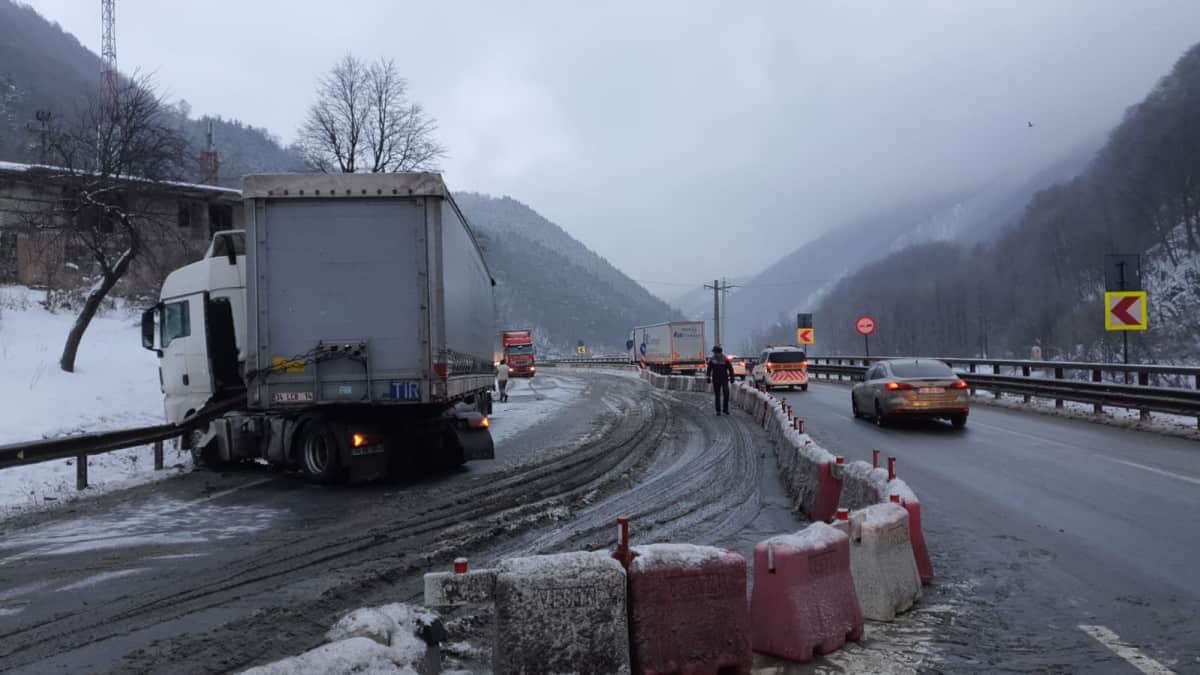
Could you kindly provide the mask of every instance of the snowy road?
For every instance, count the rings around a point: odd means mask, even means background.
[[[0,672],[207,672],[256,663],[310,646],[341,612],[388,595],[392,589],[460,553],[491,544],[506,527],[516,531],[544,524],[586,494],[608,494],[615,480],[656,449],[671,419],[667,404],[650,401],[644,384],[630,376],[538,377],[528,402],[517,396],[497,414],[496,429],[524,427],[499,441],[496,461],[472,463],[457,473],[421,477],[410,482],[326,489],[256,466],[222,474],[204,471],[79,502],[47,513],[28,513],[0,522]],[[256,612],[272,614],[270,625],[253,617]],[[531,420],[520,418],[525,402],[532,408]]]
[[[898,458],[898,474],[917,490],[922,502],[925,528],[938,578],[922,604],[936,608],[933,619],[890,641],[930,668],[951,672],[1009,669],[1018,672],[1139,672],[1119,651],[1127,646],[1175,672],[1200,672],[1200,475],[1200,442],[987,406],[974,406],[965,432],[955,432],[941,422],[883,429],[851,417],[848,387],[820,384],[805,393],[783,392],[819,443],[851,459],[870,460],[873,447]],[[1095,636],[1112,634],[1117,642],[1109,645]]]
[[[75,503],[73,510],[20,516],[0,524],[0,672],[212,672],[258,664],[313,648],[341,614],[356,607],[420,600],[420,575],[466,553],[477,566],[505,555],[611,546],[615,516],[631,515],[634,542],[679,541],[716,544],[748,553],[757,540],[804,525],[788,508],[765,436],[742,415],[714,417],[706,395],[655,393],[635,378],[599,373],[564,373],[516,383],[510,404],[497,408],[498,458],[452,474],[423,477],[410,483],[324,490],[258,467],[221,475],[205,472]],[[1135,673],[1135,663],[1182,673],[1200,670],[1200,604],[1194,566],[1200,528],[1200,446],[1192,441],[986,407],[976,408],[965,434],[937,424],[883,430],[849,417],[848,391],[836,385],[815,385],[810,392],[787,395],[820,443],[853,459],[869,458],[873,446],[899,458],[899,472],[921,495],[937,579],[916,610],[894,624],[870,624],[865,641],[800,669],[761,661],[762,672],[1061,671]],[[449,615],[451,634],[474,656],[467,665],[486,663],[486,615]]]

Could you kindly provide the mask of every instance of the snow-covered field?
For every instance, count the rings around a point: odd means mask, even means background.
[[[164,420],[155,354],[141,348],[138,314],[133,310],[114,310],[101,314],[92,323],[84,337],[73,374],[62,372],[58,365],[61,348],[75,316],[70,312],[50,313],[40,305],[46,293],[17,286],[0,286],[0,411],[0,445],[68,434],[158,424]],[[0,517],[15,510],[38,507],[76,497],[74,459],[0,470]],[[89,481],[96,492],[147,481],[191,466],[190,454],[167,449],[166,465],[172,470],[154,472],[151,448],[145,447],[93,456],[89,461]]]

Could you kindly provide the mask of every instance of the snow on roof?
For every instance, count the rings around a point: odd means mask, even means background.
[[[363,196],[403,197],[424,196],[449,197],[449,191],[440,174],[425,172],[396,173],[313,173],[255,174],[244,176],[242,180],[243,194],[248,198],[334,196],[358,197]]]
[[[686,544],[659,543],[654,544],[632,547],[639,555],[634,560],[632,565],[633,569],[645,569],[651,567],[668,567],[686,569],[699,567],[719,560],[729,552],[715,547]]]
[[[158,181],[132,176],[121,176],[120,179],[132,182],[144,182],[159,185],[198,191],[240,198],[241,194],[240,190],[218,186],[184,182],[180,181]],[[63,177],[68,177],[79,173],[70,169],[51,165],[35,164],[28,164],[0,161],[0,173],[27,174],[35,174],[56,173]]]

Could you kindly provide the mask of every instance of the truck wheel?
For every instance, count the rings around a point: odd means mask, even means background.
[[[300,433],[299,446],[299,456],[301,468],[308,479],[323,484],[336,482],[340,474],[339,447],[335,436],[327,423],[315,420],[305,424]]]
[[[215,471],[220,471],[227,468],[230,463],[221,460],[216,443],[211,441],[203,446],[199,445],[204,433],[202,429],[192,429],[181,441],[182,446],[190,449],[194,467],[203,467]]]
[[[800,385],[800,391],[805,392],[809,391],[808,390],[808,383]]]

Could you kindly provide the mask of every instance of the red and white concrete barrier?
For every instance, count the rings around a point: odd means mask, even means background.
[[[684,544],[656,544],[632,548],[636,555],[629,567],[629,607],[631,652],[634,672],[652,674],[692,673],[698,674],[749,673],[752,666],[749,614],[746,605],[746,562],[740,555],[717,548]]]
[[[864,622],[851,573],[849,536],[825,523],[814,523],[796,534],[773,537],[757,545],[754,554],[754,587],[751,601],[752,645],[755,652],[799,662],[810,662],[816,654],[827,654],[841,647],[848,641],[857,641],[863,637]]]

